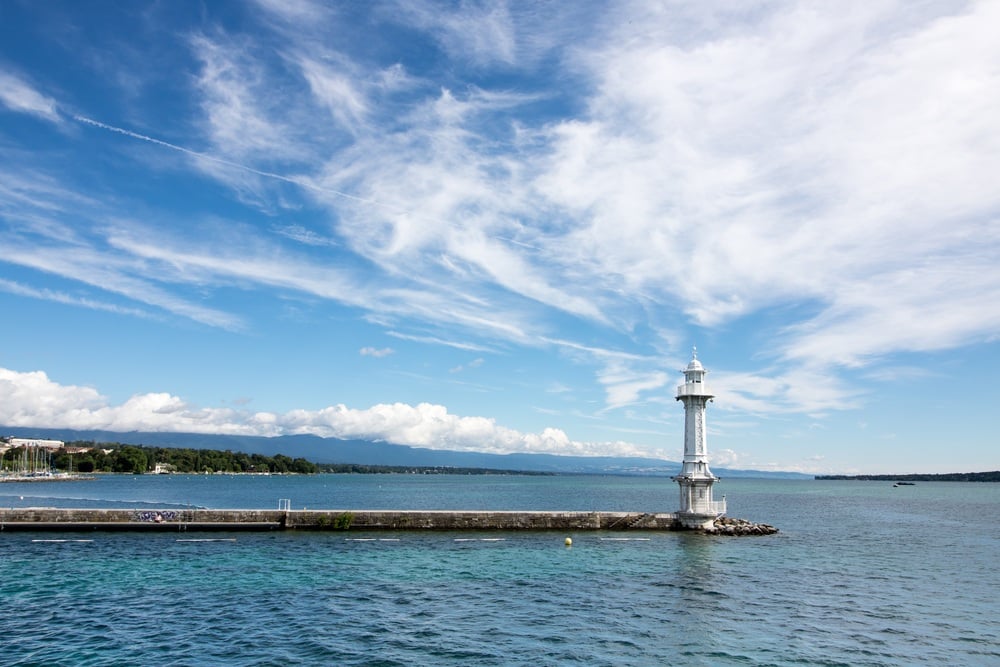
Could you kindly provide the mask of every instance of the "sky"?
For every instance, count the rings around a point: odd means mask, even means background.
[[[815,473],[952,472],[1000,469],[996,414],[1000,396],[1000,57],[1000,3],[871,0],[835,2],[311,2],[304,0],[0,1],[0,426],[363,438],[444,450],[682,458],[684,409],[673,397],[695,348],[716,398],[708,410],[708,451],[713,466]]]

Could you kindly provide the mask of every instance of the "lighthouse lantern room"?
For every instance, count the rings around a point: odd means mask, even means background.
[[[676,400],[683,401],[685,410],[684,453],[681,473],[671,478],[679,484],[680,498],[680,508],[677,516],[681,524],[689,528],[709,528],[716,519],[726,513],[725,497],[720,501],[713,501],[713,484],[720,479],[709,470],[706,440],[706,406],[713,397],[705,382],[706,370],[698,360],[695,347],[690,364],[682,371],[686,381],[677,388]]]

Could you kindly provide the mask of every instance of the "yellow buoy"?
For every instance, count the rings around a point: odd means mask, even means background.
[[[567,547],[573,546],[572,545],[572,540],[570,537],[566,537],[564,542]]]

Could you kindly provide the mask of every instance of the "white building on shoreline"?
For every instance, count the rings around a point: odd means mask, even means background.
[[[40,448],[55,451],[63,447],[65,443],[59,440],[39,439],[23,438],[11,437],[7,439],[7,448]]]

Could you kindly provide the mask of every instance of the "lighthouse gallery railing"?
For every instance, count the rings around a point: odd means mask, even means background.
[[[676,398],[680,398],[689,395],[694,396],[712,396],[707,385],[704,383],[691,383],[677,386]]]

